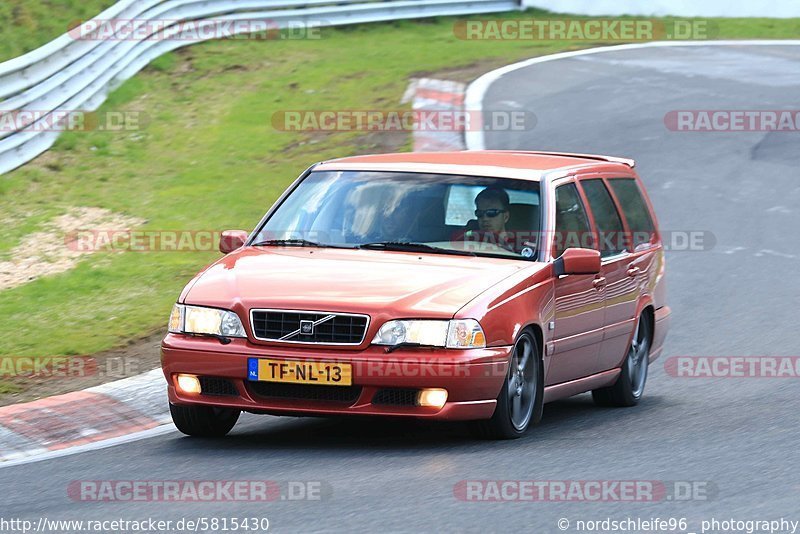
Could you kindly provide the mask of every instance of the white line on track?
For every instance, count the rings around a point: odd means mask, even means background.
[[[484,97],[490,86],[501,77],[509,73],[535,64],[585,55],[635,49],[664,47],[707,46],[800,46],[800,40],[720,40],[718,41],[659,41],[599,47],[535,57],[502,67],[484,74],[469,85],[466,92],[464,107],[472,111],[482,111]],[[465,131],[465,143],[468,150],[485,150],[485,143],[484,132],[480,129]]]

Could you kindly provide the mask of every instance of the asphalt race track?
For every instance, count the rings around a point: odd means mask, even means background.
[[[535,113],[539,124],[531,131],[487,133],[486,147],[591,152],[634,157],[654,203],[663,231],[704,232],[706,250],[675,250],[668,253],[668,288],[673,317],[665,355],[651,367],[644,402],[632,409],[597,409],[588,394],[546,406],[543,423],[513,443],[475,441],[462,426],[390,421],[299,419],[246,415],[226,440],[188,439],[175,432],[109,448],[23,465],[0,468],[0,488],[10,515],[23,518],[90,519],[173,519],[205,517],[267,517],[276,532],[560,532],[556,521],[567,518],[572,532],[577,519],[687,518],[690,532],[698,532],[701,519],[800,519],[799,430],[800,381],[796,378],[678,378],[666,374],[663,363],[671,356],[797,356],[800,242],[800,134],[783,132],[680,132],[667,129],[663,117],[672,110],[714,110],[797,109],[800,84],[800,46],[698,46],[625,50],[559,60],[516,70],[493,83],[485,97],[484,110],[525,108]],[[229,480],[320,481],[323,499],[258,503],[79,502],[68,497],[69,482],[83,480]],[[454,488],[462,480],[615,480],[703,482],[704,493],[689,500],[664,499],[656,502],[466,502],[455,497]]]

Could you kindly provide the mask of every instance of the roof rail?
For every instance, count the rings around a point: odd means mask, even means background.
[[[537,155],[546,155],[570,157],[589,159],[623,164],[633,168],[635,167],[635,159],[602,155],[575,153],[561,152],[539,151],[515,150],[488,150],[488,152],[500,152]]]

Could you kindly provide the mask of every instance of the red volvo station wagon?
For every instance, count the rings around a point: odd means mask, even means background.
[[[306,170],[275,203],[253,232],[225,231],[219,247],[226,255],[200,272],[183,290],[169,318],[169,332],[162,343],[162,362],[173,420],[179,430],[193,436],[222,436],[231,430],[242,411],[261,414],[318,416],[351,414],[472,421],[483,436],[515,439],[540,420],[544,403],[590,391],[599,405],[634,406],[643,395],[649,365],[661,354],[671,312],[665,301],[664,253],[655,215],[631,160],[597,155],[511,151],[472,152],[395,154],[352,157],[319,163]]]

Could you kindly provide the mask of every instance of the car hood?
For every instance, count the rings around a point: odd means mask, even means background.
[[[399,317],[450,317],[471,300],[502,280],[533,264],[511,259],[380,251],[277,247],[247,247],[228,255],[210,266],[189,285],[182,296],[184,303],[232,309],[245,313],[254,308],[262,308],[361,313]]]

